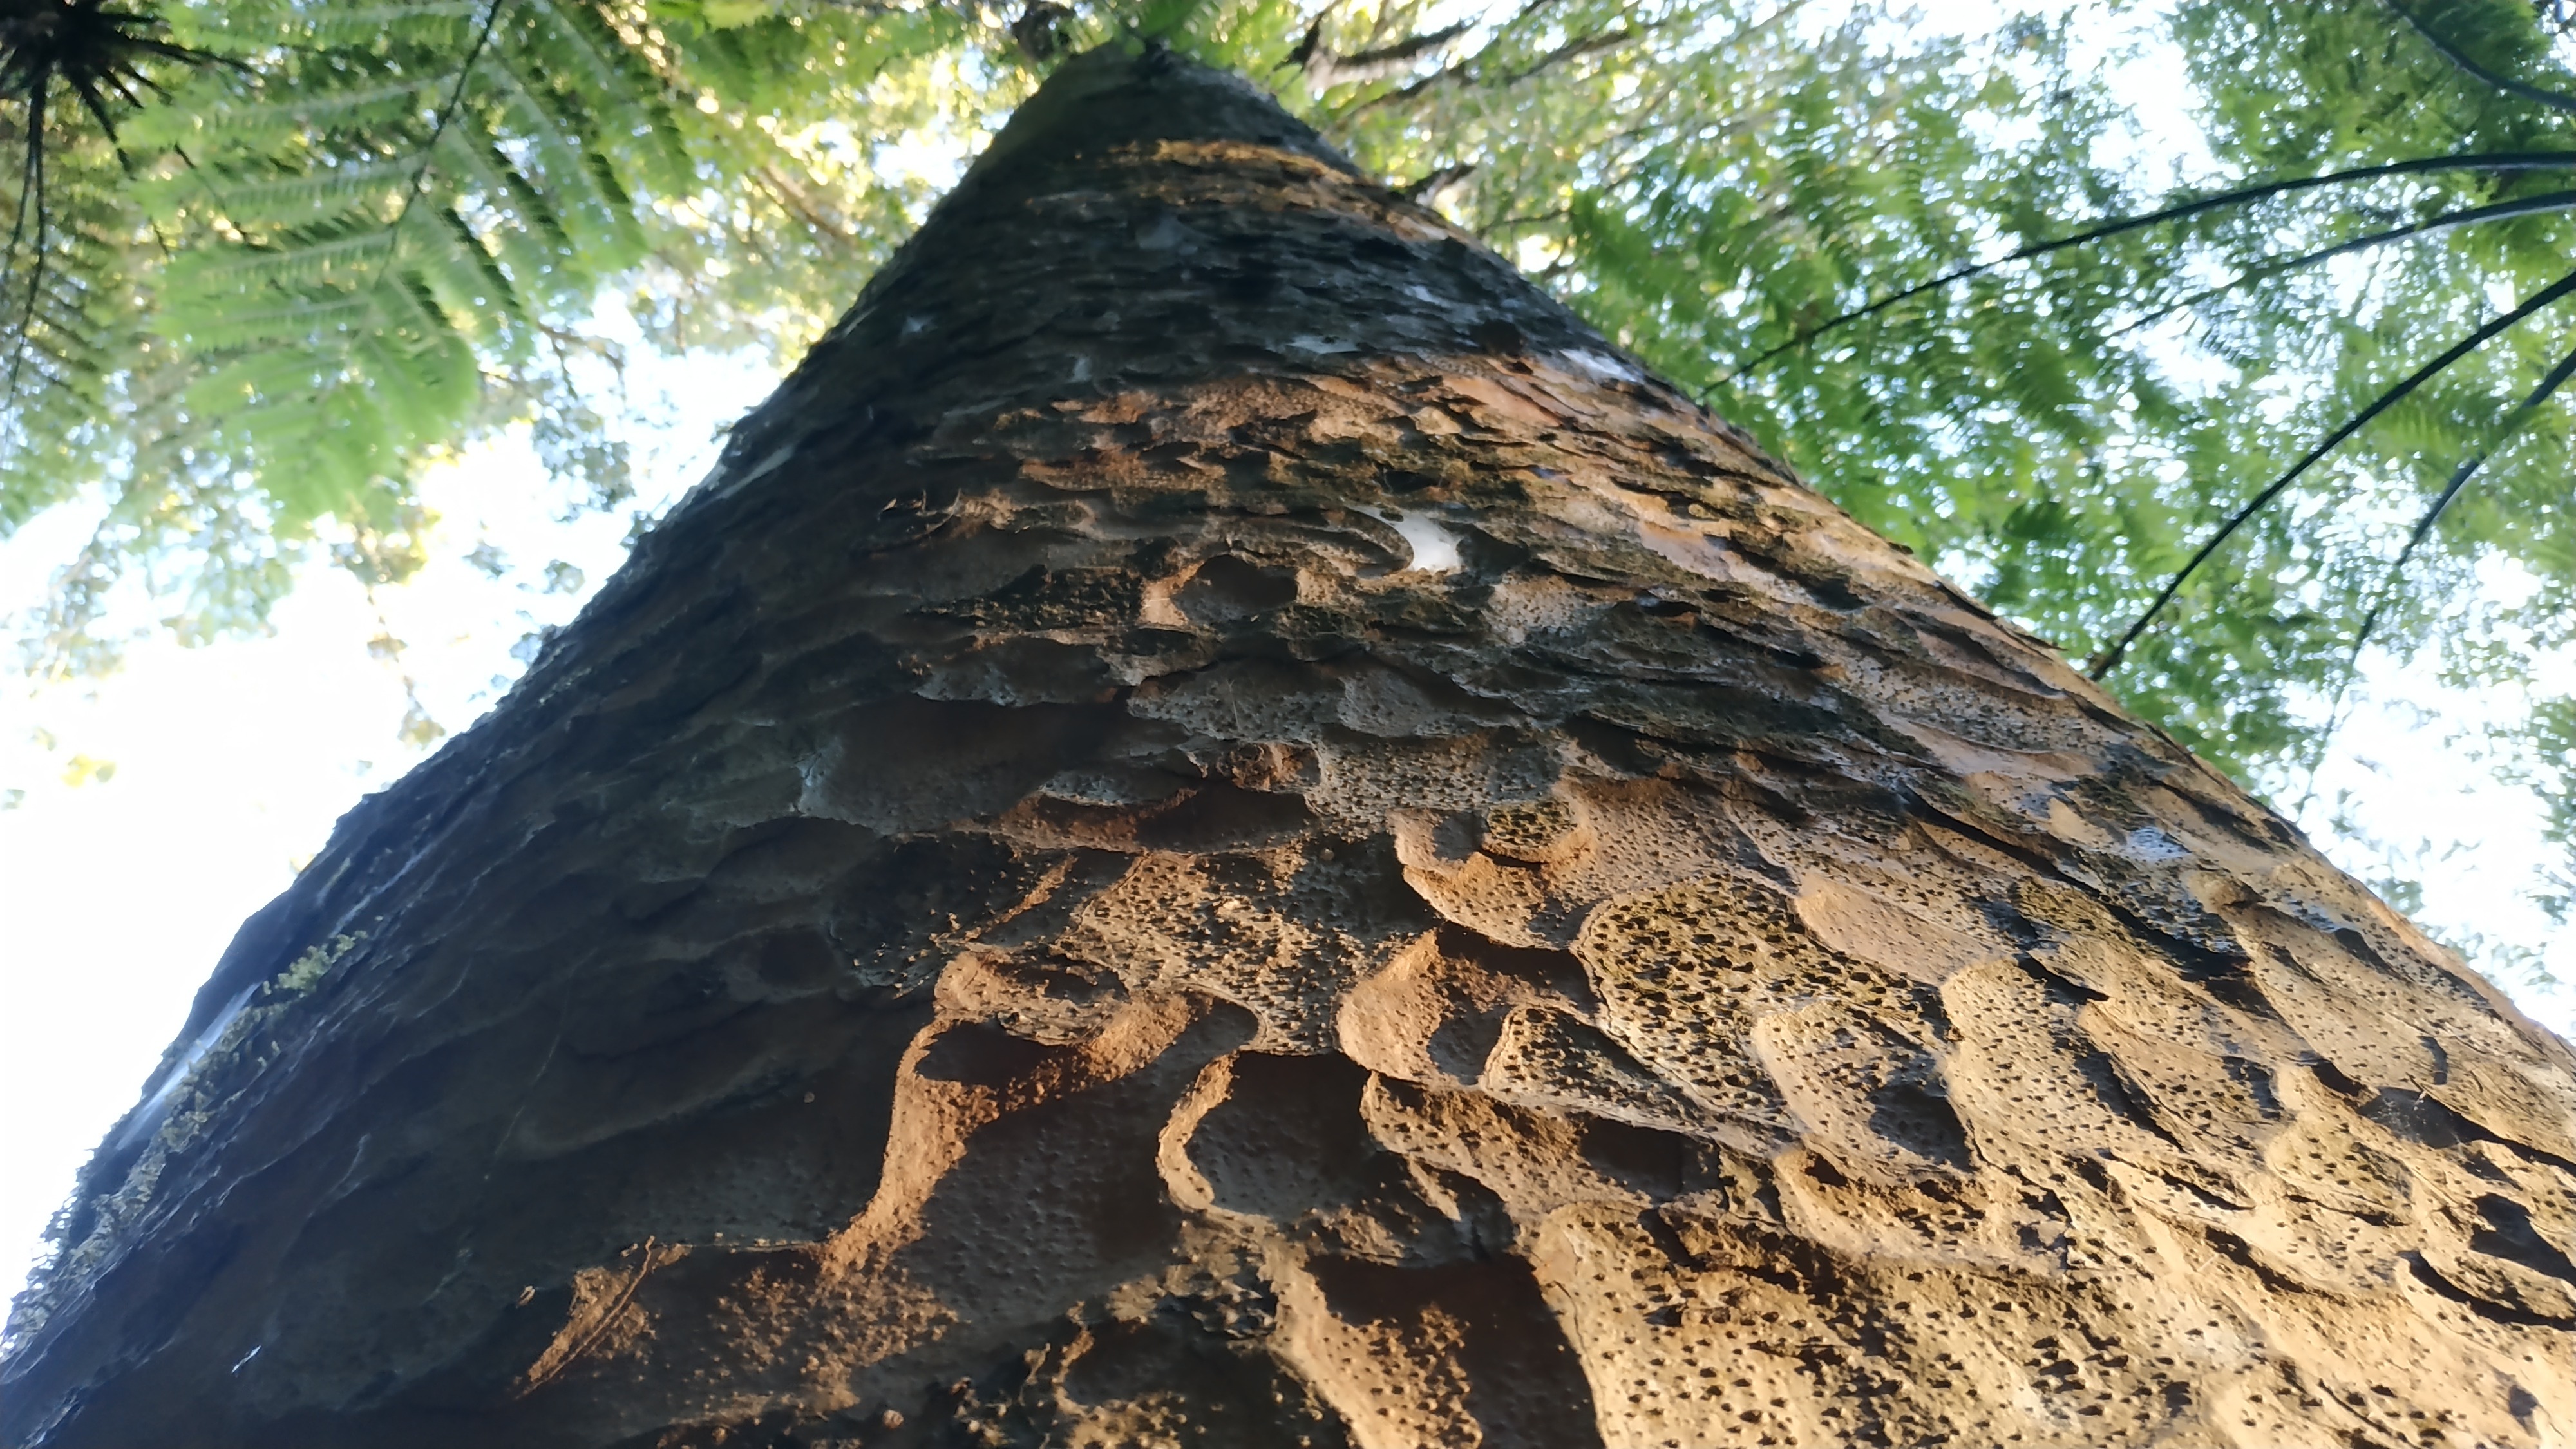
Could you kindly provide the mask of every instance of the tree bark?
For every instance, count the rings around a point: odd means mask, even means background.
[[[1465,235],[1371,183],[1246,83],[1164,55],[1108,49],[1068,63],[493,717],[352,814],[293,888],[244,927],[140,1106],[92,1163],[58,1263],[17,1308],[0,1431],[13,1446],[999,1445],[2543,1444],[2576,1429],[2576,1059],[2257,804],[1608,344]]]

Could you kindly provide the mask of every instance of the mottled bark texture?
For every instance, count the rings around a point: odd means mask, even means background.
[[[495,716],[352,815],[294,888],[244,929],[142,1107],[91,1170],[64,1260],[19,1315],[5,1408],[8,1442],[54,1446],[1161,1445],[2532,1445],[2576,1429],[2576,1061],[2265,810],[1615,350],[1467,237],[1368,182],[1246,84],[1166,57],[1104,51],[1067,66]]]

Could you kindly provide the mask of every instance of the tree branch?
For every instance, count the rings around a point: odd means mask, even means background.
[[[1725,374],[1712,387],[1728,385],[1743,375],[1830,332],[1910,299],[2013,263],[2116,235],[2222,208],[2335,184],[2441,171],[2576,169],[2576,151],[2533,151],[2418,158],[2314,176],[2273,180],[2167,206],[2153,212],[2115,219],[2064,237],[2028,245],[1989,261],[1961,266],[1807,329]]]
[[[2569,352],[2507,418],[2490,444],[2457,468],[2440,494],[2419,518],[2396,558],[2391,562],[2356,633],[2335,690],[2322,736],[2310,764],[2310,792],[2326,746],[2340,726],[2344,698],[2357,677],[2359,660],[2387,607],[2392,603],[2408,563],[2471,478],[2576,372],[2576,351]]]
[[[1492,78],[1475,73],[1474,62],[1446,66],[1399,89],[1368,98],[1352,107],[1347,116],[1380,106],[1410,100],[1444,83],[1457,82],[1474,85],[1506,88],[1532,78],[1562,62],[1642,37],[1643,31],[1623,27],[1569,40],[1518,70]]]
[[[1479,169],[1478,163],[1463,162],[1436,168],[1413,182],[1394,188],[1398,194],[1419,205],[1432,206],[1441,194]]]
[[[825,210],[800,186],[773,165],[764,163],[751,172],[757,184],[786,209],[800,218],[816,233],[846,247],[855,239],[856,232],[845,222],[825,214]]]
[[[2198,306],[2252,282],[2310,266],[2341,255],[2413,237],[2492,220],[2576,209],[2576,191],[2561,191],[2444,213],[2409,225],[2379,231],[2283,260],[2250,268],[2230,280],[2148,313],[2110,335],[2120,337],[2180,311]]]
[[[2397,0],[2384,0],[2388,7],[2455,68],[2492,87],[2539,103],[2552,109],[2576,115],[2576,97],[2523,82],[2493,71],[2471,58],[2434,31]]]
[[[1471,21],[1460,21],[1436,30],[1346,56],[1338,56],[1321,46],[1323,19],[1319,17],[1290,58],[1300,66],[1309,88],[1318,93],[1336,86],[1367,83],[1392,78],[1406,72],[1417,59],[1448,44],[1472,28]]]
[[[2486,324],[2380,396],[2307,453],[2296,464],[2229,517],[2167,584],[2147,609],[2113,645],[2090,661],[2087,674],[2098,681],[2121,662],[2127,649],[2140,637],[2198,568],[2243,525],[2263,509],[2318,460],[2373,419],[2494,336],[2576,290],[2576,272],[2572,272],[2511,310]]]

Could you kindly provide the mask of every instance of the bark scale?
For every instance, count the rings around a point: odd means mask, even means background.
[[[682,506],[492,717],[351,816],[293,889],[245,926],[138,1109],[92,1164],[62,1261],[16,1313],[0,1434],[23,1445],[914,1445],[2543,1444],[2576,1430],[2576,1058],[2242,794],[1610,346],[1466,236],[1374,186],[1246,83],[1161,55],[1103,51],[1064,66]]]

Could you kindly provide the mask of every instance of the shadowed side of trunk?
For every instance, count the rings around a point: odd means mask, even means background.
[[[62,1260],[16,1313],[0,1434],[27,1445],[1706,1445],[1779,1443],[2542,1444],[2576,1426],[2576,1060],[2252,802],[1611,347],[1464,235],[1374,186],[1246,83],[1160,54],[1110,50],[1065,65],[670,519],[492,717],[351,817],[293,889],[245,928],[139,1108],[92,1164]]]

